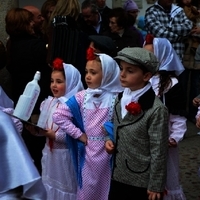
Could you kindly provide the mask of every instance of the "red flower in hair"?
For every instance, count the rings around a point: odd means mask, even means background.
[[[86,56],[87,60],[94,60],[96,57],[94,53],[94,49],[90,47],[87,49],[87,58]]]
[[[136,115],[140,114],[141,110],[141,108],[140,104],[135,102],[132,102],[130,103],[124,107],[128,110],[127,111],[134,115]]]
[[[145,38],[145,45],[148,44],[153,44],[153,42],[154,36],[151,34],[147,34]]]
[[[63,60],[60,58],[55,58],[53,61],[52,65],[53,69],[58,70],[63,70]]]

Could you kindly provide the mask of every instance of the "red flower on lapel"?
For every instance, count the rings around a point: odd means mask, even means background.
[[[134,115],[136,115],[140,114],[141,110],[141,108],[140,104],[135,102],[132,102],[130,103],[124,107],[128,110],[127,111]]]

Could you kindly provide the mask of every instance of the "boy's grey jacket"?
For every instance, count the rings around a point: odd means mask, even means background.
[[[139,115],[135,116],[129,113],[128,112],[122,120],[121,115],[121,103],[119,97],[116,100],[115,108],[114,113],[114,133],[116,149],[114,158],[113,179],[122,183],[139,187],[148,188],[148,190],[156,192],[163,192],[165,187],[167,163],[168,137],[168,111],[167,109],[155,94],[153,90],[149,89],[146,93],[141,96],[138,102],[139,102],[142,108],[142,111]]]

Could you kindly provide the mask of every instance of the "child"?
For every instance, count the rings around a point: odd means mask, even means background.
[[[69,98],[84,88],[81,81],[81,76],[79,72],[76,68],[69,64],[65,64],[61,59],[55,59],[53,63],[53,70],[51,76],[51,82],[50,86],[52,93],[54,97],[48,97],[41,105],[41,112],[38,125],[42,124],[46,131],[40,131],[39,135],[43,134],[47,137],[46,144],[43,150],[42,165],[42,179],[46,189],[47,193],[47,200],[65,199],[76,200],[77,183],[76,182],[75,173],[69,152],[68,146],[66,146],[65,137],[66,139],[66,133],[61,129],[53,122],[52,117],[53,113],[66,102],[68,98]],[[28,129],[33,133],[33,130]]]
[[[104,146],[105,142],[105,134],[102,127],[106,121],[112,121],[113,117],[113,108],[115,99],[118,93],[122,91],[123,89],[120,84],[119,77],[119,67],[115,60],[113,60],[109,55],[104,54],[91,55],[86,65],[86,73],[85,78],[88,88],[78,93],[74,96],[75,102],[78,106],[83,123],[83,127],[78,128],[71,122],[76,116],[77,112],[72,116],[72,110],[67,101],[67,106],[64,106],[54,113],[54,122],[72,137],[81,141],[85,144],[84,148],[78,153],[83,155],[78,164],[82,166],[78,174],[80,179],[79,180],[79,185],[77,195],[77,200],[107,200],[111,176],[110,157],[105,150]]]
[[[114,141],[108,140],[106,142],[106,149],[108,153],[114,153],[114,164],[109,196],[109,200],[115,200],[122,195],[124,200],[137,199],[147,200],[152,199],[160,199],[164,190],[166,178],[167,158],[167,147],[168,125],[168,112],[166,108],[155,94],[149,82],[149,80],[153,74],[155,74],[158,68],[158,62],[154,54],[142,48],[138,48],[125,48],[119,52],[116,58],[120,60],[120,69],[121,67],[120,79],[122,86],[125,87],[124,92],[118,96],[115,103],[114,110]]]
[[[180,185],[179,178],[179,160],[178,143],[182,140],[187,129],[186,121],[187,119],[185,118],[186,114],[184,102],[184,98],[182,88],[179,82],[177,77],[185,70],[179,58],[172,47],[171,43],[165,38],[154,38],[152,42],[148,41],[144,47],[152,51],[156,56],[160,62],[159,70],[157,74],[153,76],[150,80],[155,93],[167,107],[169,112],[169,131],[168,144],[169,148],[168,152],[167,175],[167,180],[165,188],[167,193],[164,196],[164,200],[169,200],[173,199],[180,200],[185,200],[186,198]]]

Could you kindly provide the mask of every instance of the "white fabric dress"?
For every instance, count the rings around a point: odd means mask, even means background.
[[[53,112],[63,104],[56,98],[50,97],[42,103],[41,108],[41,112],[43,108],[49,107],[49,110],[44,109],[48,118],[45,124],[45,129],[51,129],[56,131],[56,138],[53,142],[52,149],[49,145],[49,139],[47,138],[45,146],[43,150],[42,165],[42,180],[47,192],[47,200],[76,200],[76,194],[77,186],[75,174],[74,170],[69,151],[67,148],[65,137],[66,137],[66,133],[60,129],[59,129],[57,125],[53,123],[52,118]]]
[[[66,102],[68,98],[69,98],[78,92],[78,91],[83,90],[83,85],[81,81],[81,76],[78,70],[72,65],[63,63],[64,71],[65,72],[66,90],[65,95],[57,99],[49,96],[41,105],[41,111],[40,116],[38,121],[38,125],[44,129],[51,129],[55,131],[55,140],[51,140],[47,137],[45,146],[43,150],[42,165],[42,180],[47,192],[47,200],[75,200],[77,191],[77,184],[74,169],[69,151],[67,147],[66,138],[66,132],[62,131],[54,122],[53,124],[52,116],[56,109],[59,109],[60,106]]]

